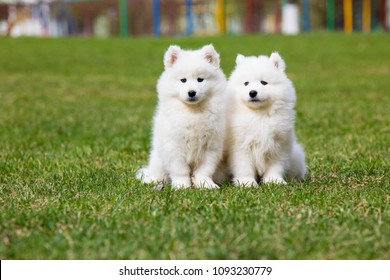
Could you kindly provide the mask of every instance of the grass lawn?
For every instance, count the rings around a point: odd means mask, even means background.
[[[0,259],[390,259],[390,36],[386,34],[340,34],[315,33],[296,36],[240,36],[185,38],[73,39],[0,39]],[[227,76],[232,71],[237,52],[246,55],[269,54],[274,50],[279,51],[287,63],[287,73],[294,82],[298,96],[296,129],[299,141],[305,146],[309,174],[303,183],[290,183],[286,186],[261,185],[259,189],[242,189],[227,185],[218,190],[153,190],[135,180],[134,172],[147,161],[150,144],[151,120],[156,102],[155,83],[163,68],[162,57],[167,47],[174,43],[186,48],[196,48],[211,42],[221,54],[223,70]]]

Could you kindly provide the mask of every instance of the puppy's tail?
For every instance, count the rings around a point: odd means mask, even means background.
[[[305,177],[306,173],[306,169],[305,156],[304,151],[301,145],[297,143],[295,143],[292,148],[291,155],[290,167],[287,173],[288,177],[296,179],[300,181],[302,181]]]

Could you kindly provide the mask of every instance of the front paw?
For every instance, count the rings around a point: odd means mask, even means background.
[[[158,183],[159,181],[158,179],[150,175],[147,169],[145,168],[140,168],[136,173],[136,179],[141,181],[143,184],[147,184]]]
[[[242,187],[249,187],[247,188],[254,187],[258,187],[258,185],[255,179],[253,178],[243,178],[238,177],[233,179],[233,183],[235,186]]]
[[[288,183],[283,179],[283,177],[279,175],[278,175],[268,175],[263,178],[263,182],[266,184],[279,184],[284,185]]]
[[[195,177],[193,181],[194,181],[194,184],[195,188],[215,189],[217,189],[220,187],[216,184],[215,184],[211,178],[199,178]]]
[[[190,178],[172,178],[172,182],[171,184],[173,189],[181,189],[190,188],[191,186],[191,182]]]

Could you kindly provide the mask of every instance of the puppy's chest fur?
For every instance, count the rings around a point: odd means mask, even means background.
[[[238,135],[237,139],[235,139],[237,145],[241,146],[241,149],[245,150],[246,152],[254,154],[261,153],[270,157],[274,154],[277,153],[281,146],[285,146],[287,142],[289,142],[292,129],[292,123],[290,119],[278,116],[276,117],[271,117],[264,115],[254,115],[250,116],[247,116],[240,120],[236,128]]]
[[[182,114],[169,114],[164,116],[165,122],[165,133],[167,138],[166,141],[174,141],[179,153],[185,153],[186,161],[191,165],[196,165],[203,159],[205,151],[211,144],[216,141],[219,122],[215,113],[210,111],[198,112],[194,112],[185,110],[180,113]]]

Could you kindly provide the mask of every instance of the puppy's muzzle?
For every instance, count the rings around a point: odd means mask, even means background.
[[[194,98],[196,95],[196,91],[192,90],[190,90],[189,92],[188,90],[188,95],[190,98]]]
[[[188,96],[187,101],[192,103],[196,103],[198,101],[197,92],[193,90],[189,90],[191,91],[188,91]]]
[[[255,98],[257,96],[258,92],[254,90],[251,90],[249,93],[249,94],[251,98]]]

